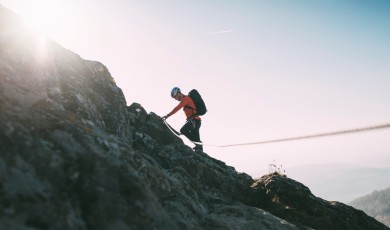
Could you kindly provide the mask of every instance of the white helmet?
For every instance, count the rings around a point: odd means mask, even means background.
[[[175,97],[176,96],[179,91],[180,93],[180,88],[176,87],[174,87],[171,92],[171,97]]]

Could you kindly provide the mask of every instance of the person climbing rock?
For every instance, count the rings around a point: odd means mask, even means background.
[[[165,120],[183,108],[183,110],[187,118],[186,122],[182,128],[180,129],[180,133],[186,136],[191,141],[200,143],[200,135],[199,130],[201,126],[201,118],[197,114],[195,103],[191,97],[187,95],[184,95],[178,87],[174,87],[171,91],[171,97],[180,102],[171,112],[161,118]],[[203,146],[200,144],[195,144],[194,151],[203,151]]]

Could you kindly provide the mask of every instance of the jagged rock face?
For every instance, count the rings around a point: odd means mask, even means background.
[[[117,86],[105,66],[97,62],[88,61],[50,41],[46,41],[45,49],[37,52],[41,39],[26,29],[16,16],[0,6],[0,225],[0,229],[291,229],[314,227],[326,230],[326,220],[308,221],[313,215],[302,216],[305,206],[294,206],[296,198],[320,200],[311,195],[308,189],[301,189],[303,185],[285,178],[275,184],[265,180],[255,182],[250,176],[236,172],[234,168],[210,157],[205,153],[195,153],[178,138],[169,131],[159,117],[153,113],[147,114],[141,105],[134,103],[128,107],[122,92]],[[347,211],[352,215],[357,215],[378,229],[386,229],[362,213],[346,206],[333,210],[335,215]],[[355,217],[343,222],[338,218],[334,229],[342,229],[346,226],[356,226]],[[286,215],[282,210],[286,203],[293,208]],[[282,198],[275,202],[273,192]],[[301,195],[289,197],[294,192]],[[315,208],[324,208],[321,204]]]
[[[13,14],[1,7],[0,17],[0,121],[0,229],[25,229],[29,228],[46,229],[104,229],[125,226],[175,227],[154,194],[146,185],[143,178],[138,175],[138,167],[148,162],[132,150],[133,134],[124,97],[106,68],[100,63],[83,60],[77,55],[60,47],[52,41],[47,41],[45,49],[37,50],[40,41],[38,37],[24,27]]]
[[[130,129],[126,117],[126,103],[122,92],[116,85],[106,67],[97,62],[83,60],[77,55],[62,48],[51,40],[42,38],[29,31],[19,23],[12,14],[2,8],[1,13],[1,23],[2,33],[0,38],[1,78],[1,100],[11,109],[20,116],[26,115],[25,112],[31,110],[50,110],[64,113],[65,118],[68,111],[91,121],[99,127],[112,133],[126,136],[130,134]],[[34,119],[33,124],[42,124],[41,120]]]
[[[254,197],[258,199],[256,206],[261,207],[269,211],[273,214],[286,220],[294,223],[298,226],[309,226],[318,229],[379,229],[387,229],[382,223],[374,221],[372,217],[367,216],[364,212],[338,202],[330,202],[314,196],[307,187],[302,184],[277,173],[264,176],[254,183],[252,186],[258,194]]]
[[[134,141],[133,145],[139,150],[148,151],[153,151],[157,149],[159,145],[164,145],[178,143],[183,143],[183,141],[179,138],[170,132],[161,121],[160,117],[153,113],[147,114],[145,110],[139,103],[134,103],[128,108],[130,119],[132,126],[135,130],[135,134]]]

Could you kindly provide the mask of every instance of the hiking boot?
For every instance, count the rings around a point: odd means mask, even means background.
[[[195,151],[202,151],[203,153],[203,146],[201,145],[197,145],[192,149]]]

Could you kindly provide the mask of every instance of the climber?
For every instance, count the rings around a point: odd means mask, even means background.
[[[171,92],[171,97],[180,102],[171,112],[161,118],[164,120],[174,114],[182,108],[187,118],[187,120],[183,127],[180,129],[180,133],[186,136],[190,140],[194,142],[200,143],[200,137],[199,130],[201,126],[201,118],[196,115],[196,109],[195,104],[191,97],[183,94],[178,87],[174,87]],[[203,145],[195,143],[194,151],[203,151]]]

